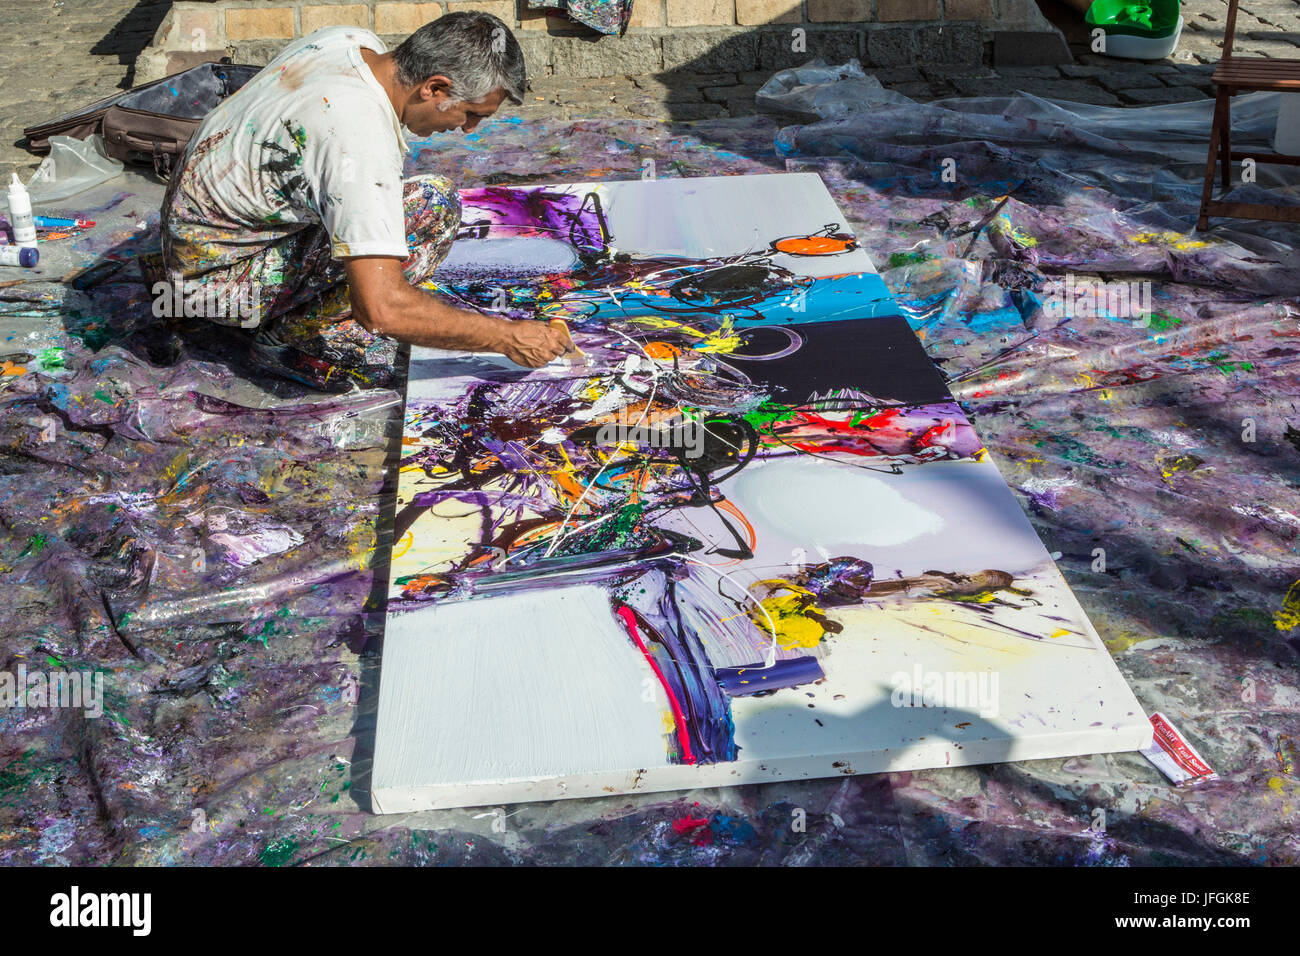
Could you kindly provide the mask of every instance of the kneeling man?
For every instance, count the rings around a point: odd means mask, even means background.
[[[526,69],[518,43],[504,23],[487,13],[452,13],[423,26],[391,52],[369,31],[351,27],[324,28],[287,46],[268,66],[203,120],[171,178],[162,211],[162,278],[186,300],[240,304],[207,318],[249,330],[253,361],[273,372],[327,390],[390,385],[398,343],[501,353],[523,366],[538,367],[574,348],[562,324],[511,320],[458,308],[417,287],[445,259],[461,222],[456,186],[441,176],[402,177],[408,137],[460,129],[468,134],[505,100],[521,103]]]

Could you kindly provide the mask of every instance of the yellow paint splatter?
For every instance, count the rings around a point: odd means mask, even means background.
[[[757,586],[768,593],[760,602],[762,609],[754,608],[748,612],[749,617],[764,633],[770,633],[775,624],[777,645],[786,650],[817,647],[830,624],[817,608],[815,595],[807,589],[780,579],[760,581]]]
[[[1205,248],[1210,246],[1209,242],[1191,239],[1179,233],[1169,230],[1140,232],[1130,237],[1132,241],[1143,244],[1151,244],[1168,246],[1183,251]]]
[[[1189,455],[1157,456],[1156,462],[1161,471],[1162,478],[1167,482],[1177,472],[1193,472],[1204,464],[1204,460],[1195,455]]]
[[[1016,244],[1022,247],[1032,247],[1038,244],[1036,237],[1015,227],[1008,213],[1002,212],[989,225],[990,231],[999,232],[1010,237]]]
[[[405,555],[410,549],[414,543],[414,534],[408,531],[398,543],[394,547],[392,553],[392,559],[398,559]]]
[[[1110,638],[1104,638],[1103,642],[1107,649],[1113,654],[1125,651],[1137,644],[1145,641],[1157,639],[1159,635],[1146,634],[1130,631],[1126,631],[1118,636]]]
[[[692,345],[692,351],[705,353],[722,354],[730,353],[738,349],[742,343],[740,336],[735,331],[733,318],[725,316],[718,328],[707,333],[693,328],[684,323],[658,315],[635,316],[630,320],[638,326],[659,330],[672,330],[696,341]]]
[[[1293,630],[1300,625],[1300,579],[1289,588],[1283,600],[1282,609],[1274,614],[1274,623],[1278,630],[1285,632]]]
[[[182,450],[173,458],[162,474],[162,480],[167,483],[170,483],[180,475],[188,464],[188,451]]]

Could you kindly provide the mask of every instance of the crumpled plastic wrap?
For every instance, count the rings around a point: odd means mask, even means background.
[[[106,155],[102,137],[97,134],[84,140],[58,135],[49,137],[50,151],[26,185],[33,203],[50,202],[68,199],[106,182],[121,174],[125,164]]]
[[[1022,97],[912,106],[892,101],[784,130],[766,118],[671,127],[649,122],[589,121],[552,125],[497,119],[469,136],[415,142],[406,170],[449,174],[463,185],[637,178],[647,158],[666,176],[818,171],[966,410],[1145,707],[1169,714],[1223,777],[1215,785],[1177,791],[1136,753],[955,769],[379,817],[368,813],[368,778],[381,652],[391,442],[400,440],[401,395],[384,391],[325,397],[260,377],[221,330],[154,321],[131,257],[155,239],[160,188],[132,175],[120,190],[91,193],[77,211],[110,225],[77,238],[44,279],[106,259],[124,264],[110,279],[80,291],[40,282],[0,290],[9,374],[0,377],[0,667],[93,668],[105,676],[105,716],[94,720],[73,709],[0,712],[0,863],[392,864],[397,863],[829,864],[1296,864],[1300,855],[1293,819],[1300,645],[1299,324],[1292,237],[1264,224],[1222,223],[1204,237],[1190,234],[1209,116],[1190,107],[1105,111]],[[1152,322],[1103,315],[1054,318],[1044,307],[1045,282],[1068,273],[1152,282]],[[1269,135],[1269,101],[1238,97],[1242,143]],[[806,72],[776,97],[834,79]],[[812,109],[849,99],[823,84]],[[957,181],[943,180],[943,158],[956,160]]]
[[[823,119],[867,111],[886,104],[909,104],[914,102],[902,94],[885,89],[875,77],[864,72],[858,60],[852,58],[846,65],[830,66],[818,59],[800,67],[779,71],[756,92],[756,104],[758,109],[807,115],[814,118]]]

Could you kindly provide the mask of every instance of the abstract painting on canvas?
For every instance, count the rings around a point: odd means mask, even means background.
[[[584,354],[529,371],[498,355],[412,350],[371,791],[380,813],[1133,750],[1150,739],[1147,719],[981,443],[815,174],[466,189],[460,238],[429,287],[461,304],[523,320],[565,320]]]

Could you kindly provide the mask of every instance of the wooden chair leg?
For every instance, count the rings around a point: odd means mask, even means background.
[[[1230,143],[1231,139],[1231,95],[1225,98],[1225,116],[1220,128],[1220,160],[1222,164],[1221,183],[1225,191],[1230,188],[1232,168]]]
[[[1197,224],[1198,231],[1208,229],[1208,211],[1213,191],[1214,180],[1221,139],[1221,129],[1226,117],[1228,93],[1221,88],[1217,95],[1210,137],[1202,197]]]

